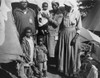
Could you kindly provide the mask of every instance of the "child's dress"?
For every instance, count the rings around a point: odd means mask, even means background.
[[[40,11],[40,13],[38,14],[38,18],[39,28],[40,34],[43,34],[44,35],[48,33],[48,19],[47,19],[43,17],[42,18],[42,13],[46,14],[46,15],[50,16],[49,11],[47,10],[45,11],[44,10]]]
[[[34,54],[34,41],[32,37],[29,38],[25,37],[24,37],[22,41],[22,45],[23,51],[25,55],[28,59],[25,61],[29,62],[33,62]]]
[[[47,61],[47,50],[45,46],[44,45],[42,46],[36,46],[36,59],[38,63],[41,63]]]
[[[41,10],[38,15],[39,27],[40,27],[46,24],[47,22],[48,24],[48,19],[47,19],[41,16],[43,15],[40,14],[45,13],[47,15],[49,15],[49,11],[47,9],[46,11],[42,10]]]

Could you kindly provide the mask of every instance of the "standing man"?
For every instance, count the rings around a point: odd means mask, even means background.
[[[19,33],[20,39],[22,38],[24,34],[23,30],[27,27],[33,28],[32,29],[32,33],[34,34],[36,31],[35,21],[36,19],[36,15],[35,11],[28,7],[27,8],[28,4],[27,0],[21,0],[20,4],[21,6],[21,8],[16,8],[13,13],[15,21],[16,26]]]

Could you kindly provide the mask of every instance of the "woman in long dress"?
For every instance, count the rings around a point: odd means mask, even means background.
[[[77,63],[77,52],[78,52],[77,48],[76,44],[77,46],[76,40],[78,36],[79,29],[82,27],[81,22],[81,17],[79,12],[77,6],[73,6],[75,5],[70,3],[73,3],[69,0],[70,1],[66,1],[65,4],[65,10],[62,23],[61,26],[62,27],[59,37],[59,48],[58,63],[58,70],[67,76],[72,76],[75,71],[76,73]]]
[[[47,39],[48,43],[47,41],[48,53],[48,58],[49,56],[48,61],[49,66],[51,64],[57,64],[57,60],[56,62],[57,58],[56,60],[57,56],[58,53],[57,52],[58,47],[57,49],[58,45],[58,37],[61,21],[62,23],[63,14],[60,10],[59,7],[59,3],[57,2],[52,2],[52,10],[50,10],[50,16],[45,15],[45,18],[49,19],[48,20],[48,33],[49,31],[48,37],[48,41]]]

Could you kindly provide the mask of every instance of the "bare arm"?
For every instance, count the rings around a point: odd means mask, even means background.
[[[41,15],[46,18],[47,18],[50,23],[54,24],[54,26],[55,28],[61,24],[63,16],[63,14],[58,14],[54,20],[53,18],[48,16],[49,15],[43,14]]]

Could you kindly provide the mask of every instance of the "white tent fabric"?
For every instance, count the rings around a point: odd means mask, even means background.
[[[12,15],[11,0],[1,0],[0,13],[0,19],[2,16],[2,19],[0,21],[0,31],[2,31],[0,35],[0,63],[7,63],[13,60],[21,60],[20,57],[21,54],[22,56],[22,50],[19,42],[18,33],[15,25],[14,22]],[[2,41],[1,39],[2,36]]]
[[[94,8],[92,8],[89,12],[87,16],[83,21],[83,27],[85,27],[87,29],[95,31],[100,31],[100,0],[97,0],[97,2]],[[95,47],[96,51],[94,56],[92,57],[99,59],[100,62],[100,46],[96,46],[95,44]],[[94,38],[96,39],[95,36]],[[99,33],[98,35],[100,35]]]
[[[87,29],[83,28],[82,29],[81,27],[80,32],[79,34],[88,40],[92,42],[95,42],[99,44],[100,46],[100,37],[93,33]]]

